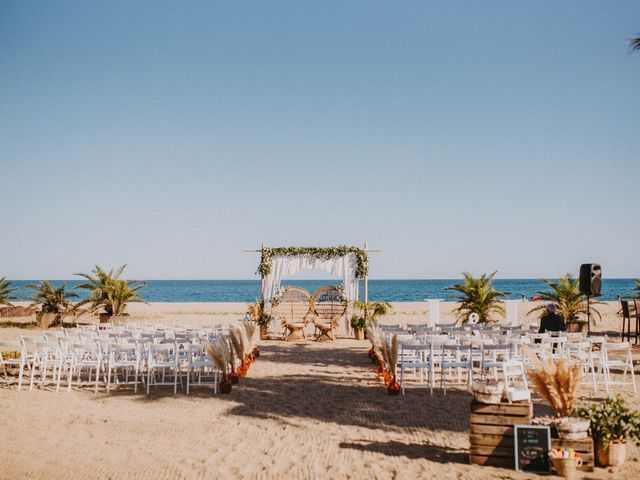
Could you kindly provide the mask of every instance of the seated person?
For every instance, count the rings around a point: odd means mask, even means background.
[[[538,333],[566,331],[565,321],[564,321],[563,317],[557,314],[556,305],[552,303],[546,304],[546,313],[541,319],[540,325]]]

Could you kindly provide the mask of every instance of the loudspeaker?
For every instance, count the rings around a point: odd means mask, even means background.
[[[601,293],[601,268],[599,264],[589,263],[591,264],[582,264],[580,268],[579,285],[580,293],[589,296],[599,296]]]

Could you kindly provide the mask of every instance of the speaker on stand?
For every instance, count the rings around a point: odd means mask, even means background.
[[[593,296],[600,296],[601,292],[601,268],[599,264],[591,263],[582,264],[580,268],[579,283],[579,287],[580,293],[587,296],[587,313],[588,335],[590,336],[591,333],[590,328],[590,298]]]

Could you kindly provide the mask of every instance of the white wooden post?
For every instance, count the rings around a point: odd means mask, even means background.
[[[441,299],[428,299],[429,309],[429,326],[433,327],[437,323],[439,323],[440,305]]]
[[[519,322],[518,321],[518,300],[503,300],[505,305],[506,315],[506,321],[512,326],[517,326]]]

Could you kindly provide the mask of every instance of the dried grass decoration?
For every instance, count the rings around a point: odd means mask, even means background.
[[[231,392],[232,384],[228,376],[229,368],[229,347],[226,341],[222,337],[218,337],[214,344],[207,342],[204,343],[204,347],[207,354],[212,360],[214,364],[222,373],[222,378],[219,384],[221,393],[227,394]]]
[[[243,329],[237,327],[230,329],[229,334],[229,339],[234,351],[235,355],[241,364],[237,367],[236,372],[239,377],[245,377],[247,373],[248,369],[247,369],[244,357],[245,353],[245,342],[244,337],[245,337]]]
[[[373,324],[367,327],[367,337],[371,340],[373,351],[378,361],[378,366],[377,371],[378,375],[382,377],[389,394],[396,395],[400,393],[400,386],[396,379],[396,368],[398,356],[398,346],[397,335],[392,335],[390,342],[386,339],[382,330]]]
[[[554,410],[555,416],[557,418],[567,417],[571,416],[576,406],[577,398],[577,392],[579,387],[581,375],[581,365],[570,365],[565,359],[561,359],[555,362],[551,359],[542,362],[533,351],[527,347],[523,347],[523,351],[533,362],[537,367],[529,371],[530,378],[538,394],[550,404]]]
[[[259,355],[259,350],[256,344],[257,338],[257,332],[256,325],[254,322],[243,320],[241,322],[244,329],[245,339],[245,357],[247,358],[249,365],[253,364],[255,360]]]

